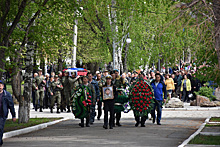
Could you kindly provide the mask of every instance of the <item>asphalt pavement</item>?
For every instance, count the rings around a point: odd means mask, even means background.
[[[80,146],[87,147],[102,147],[115,146],[119,147],[132,146],[139,147],[146,146],[163,147],[167,147],[178,146],[192,134],[197,130],[207,117],[214,116],[220,117],[220,107],[213,108],[201,109],[198,107],[191,107],[185,104],[185,109],[163,109],[162,117],[161,121],[162,125],[153,124],[150,119],[146,121],[146,127],[134,127],[135,123],[133,113],[132,111],[128,113],[122,113],[122,117],[121,122],[123,126],[121,127],[116,127],[113,129],[103,129],[103,115],[100,121],[96,120],[94,124],[89,127],[80,128],[78,124],[80,121],[79,119],[75,119],[72,113],[67,113],[65,112],[60,114],[52,113],[54,114],[49,113],[49,109],[44,110],[42,113],[31,110],[31,117],[63,117],[69,120],[66,120],[37,131],[4,139],[4,146],[7,147],[15,146],[28,147],[41,147],[49,146],[58,147],[62,146],[67,147],[76,147]],[[15,109],[18,109],[17,105]]]

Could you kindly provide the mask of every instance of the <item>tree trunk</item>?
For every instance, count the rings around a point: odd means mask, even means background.
[[[218,61],[218,68],[220,72],[220,1],[218,0],[213,0],[213,9],[215,17],[215,48],[217,53]]]
[[[18,101],[20,101],[21,93],[21,71],[19,67],[17,66],[13,68],[12,75],[11,85],[12,85],[13,94]]]
[[[26,60],[25,75],[25,81],[24,88],[23,97],[20,97],[19,106],[19,118],[18,122],[21,123],[27,123],[29,121],[30,115],[30,103],[32,95],[32,84],[33,66],[33,62],[32,58],[34,53],[33,45],[29,43],[27,46],[26,56]]]

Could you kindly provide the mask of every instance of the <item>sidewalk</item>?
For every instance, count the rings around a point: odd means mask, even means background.
[[[181,118],[183,117],[190,118],[188,117],[197,118],[206,118],[211,116],[214,117],[220,117],[220,107],[209,107],[205,108],[197,106],[189,106],[189,103],[184,103],[184,108],[163,108],[162,113],[162,118],[170,118],[177,117]],[[30,117],[31,118],[42,118],[49,117],[47,118],[56,117],[62,117],[66,119],[75,119],[74,115],[71,113],[64,112],[59,114],[55,113],[57,111],[53,111],[55,112],[51,114],[49,109],[44,109],[43,112],[39,112],[39,109],[37,112],[33,109],[31,104]],[[122,113],[122,118],[134,118],[133,111],[128,112],[130,113]],[[18,105],[15,105],[16,116],[18,119]],[[11,119],[11,114],[9,114],[8,119]],[[103,114],[102,117],[103,119]]]

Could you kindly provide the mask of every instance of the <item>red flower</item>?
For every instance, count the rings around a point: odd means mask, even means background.
[[[133,88],[133,91],[135,91],[135,88]]]
[[[151,103],[149,100],[149,105]]]
[[[139,82],[136,83],[139,84]]]
[[[143,98],[146,100],[146,97]]]
[[[143,96],[140,96],[140,98],[143,98]]]
[[[143,108],[142,104],[140,107],[141,108]]]
[[[144,103],[147,103],[147,101],[144,101]]]
[[[139,93],[137,93],[137,96],[139,96]]]
[[[87,103],[90,105],[91,105],[91,103]]]
[[[132,100],[136,99],[132,97]]]
[[[139,108],[136,108],[136,110],[139,110]]]
[[[134,103],[134,100],[132,100],[132,103]]]
[[[139,87],[136,88],[139,89]]]
[[[149,98],[146,99],[149,101]]]
[[[86,106],[87,105],[85,101],[82,101],[83,105]]]
[[[135,107],[138,105],[134,104]]]
[[[145,107],[144,110],[147,110],[147,107]]]
[[[140,93],[143,95],[144,95],[144,93]]]
[[[142,90],[145,92],[145,89]]]
[[[147,104],[147,107],[149,107],[149,104]]]
[[[138,110],[141,112],[142,112],[142,109]]]
[[[152,99],[152,97],[149,98]]]
[[[147,95],[147,93],[144,94]]]
[[[138,103],[138,101],[135,102]]]
[[[86,101],[91,102],[91,100],[89,99]]]
[[[148,87],[148,85],[145,86]]]
[[[133,95],[134,96],[136,96],[135,92]]]
[[[140,104],[137,105],[140,106]]]
[[[88,95],[89,95],[88,91],[87,94]]]
[[[146,82],[143,83],[146,84]]]
[[[150,92],[150,96],[152,93],[153,92]]]
[[[144,102],[143,105],[144,106],[145,106]]]
[[[141,101],[140,99],[140,103],[143,103],[142,99]]]
[[[141,84],[138,85],[141,87]]]
[[[139,92],[141,92],[141,89],[139,89]]]
[[[137,92],[137,90],[134,91]]]
[[[138,100],[139,100],[139,97],[135,98]]]
[[[143,86],[140,87],[143,89]]]
[[[131,93],[134,95],[134,92]]]
[[[88,96],[88,98],[91,98],[91,96]]]
[[[134,86],[137,87],[137,85]]]

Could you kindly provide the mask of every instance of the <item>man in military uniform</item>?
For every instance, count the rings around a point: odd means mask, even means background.
[[[115,84],[113,84],[117,87],[115,88],[121,88],[126,87],[126,85],[124,79],[123,80],[119,74],[119,72],[116,68],[116,70],[114,70],[115,78]],[[120,121],[121,116],[121,112],[117,112],[116,115],[116,124],[117,126],[121,126]]]
[[[62,84],[61,83],[58,79],[58,75],[55,75],[54,81],[51,83],[51,88],[50,86],[49,91],[52,97],[51,99],[51,103],[50,112],[53,113],[53,109],[56,98],[57,100],[57,113],[60,113],[59,108],[60,110],[61,98],[61,91],[63,88]]]
[[[97,80],[96,80],[98,83],[100,94],[100,98],[99,99],[97,98],[98,113],[97,119],[100,120],[100,118],[102,114],[102,105],[101,98],[102,94],[101,96],[102,91],[102,87],[105,85],[105,81],[101,79],[101,75],[99,72],[97,75]]]
[[[89,81],[88,76],[84,76],[83,79],[83,85],[88,87],[91,91],[92,95],[90,96],[92,96],[91,101],[93,102],[92,105],[96,105],[95,104],[96,95],[95,90],[92,84],[88,83],[88,79]],[[90,116],[89,114],[86,118],[86,127],[90,127],[89,123],[90,121]],[[81,121],[81,123],[79,123],[79,126],[84,127],[84,118],[82,118]]]
[[[62,113],[64,109],[65,112],[66,110],[66,101],[64,95],[64,90],[61,90],[61,105],[60,109]],[[58,71],[58,79],[63,85],[62,80],[63,76],[61,71]]]
[[[80,76],[77,76],[76,78],[76,73],[75,72],[71,72],[71,77],[69,77],[69,81],[71,89],[71,91],[81,84],[82,84],[82,80],[81,80]]]
[[[87,73],[88,79],[89,79],[88,83],[92,84],[95,90],[96,96],[95,100],[95,104],[96,104],[97,99],[100,99],[100,93],[98,83],[97,81],[93,80],[93,76],[92,73]],[[94,105],[92,105],[91,108],[90,120],[90,124],[93,124],[95,116],[96,116],[95,107],[95,105]]]
[[[67,71],[65,71],[65,75],[66,76],[62,77],[62,81],[64,96],[65,101],[66,99],[66,103],[68,111],[66,112],[71,112],[70,109],[70,100],[71,90],[71,86],[69,80],[69,72]]]
[[[40,102],[40,112],[44,112],[42,111],[43,105],[44,93],[44,89],[46,82],[44,79],[44,77],[42,75],[42,69],[39,69],[38,73],[38,77],[37,75],[33,80],[33,86],[36,91],[35,92],[35,111],[37,111],[38,107],[37,108],[38,102],[39,100]]]

